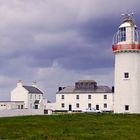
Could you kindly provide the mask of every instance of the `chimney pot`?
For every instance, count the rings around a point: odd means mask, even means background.
[[[32,86],[37,88],[37,82],[35,80],[32,84]]]

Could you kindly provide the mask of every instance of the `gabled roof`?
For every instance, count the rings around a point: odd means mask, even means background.
[[[37,88],[32,86],[23,86],[25,89],[29,91],[29,93],[42,94],[44,93],[42,92]]]

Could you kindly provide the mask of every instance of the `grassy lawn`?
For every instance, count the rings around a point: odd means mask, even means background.
[[[126,115],[120,114],[121,115],[107,114],[66,114],[68,115],[64,115],[42,116],[30,116],[18,117],[4,118],[0,118],[0,140],[4,139],[31,140],[85,140],[140,140],[140,115],[130,115],[124,114]]]

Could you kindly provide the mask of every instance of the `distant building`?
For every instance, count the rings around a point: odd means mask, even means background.
[[[0,110],[7,110],[20,109],[24,109],[25,105],[24,106],[24,101],[0,101]]]
[[[96,81],[92,80],[81,80],[77,82],[76,81],[75,86],[61,87],[59,87],[59,91],[56,94],[56,109],[59,111],[82,111],[86,109],[87,108],[94,108],[98,110],[107,111],[113,111],[113,99],[114,93],[113,95],[112,89],[107,86],[98,86]]]
[[[52,102],[46,99],[43,99],[43,103],[45,111],[46,110],[52,110],[52,111],[56,110],[56,103],[54,102]]]
[[[23,85],[21,81],[18,81],[17,86],[16,88],[11,91],[11,101],[24,101],[25,105],[25,108],[30,109],[38,109],[43,108],[43,92],[37,88],[37,86],[35,82],[31,85],[33,86],[27,86]]]

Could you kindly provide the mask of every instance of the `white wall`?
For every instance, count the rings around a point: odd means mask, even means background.
[[[63,94],[58,94],[57,92],[56,97],[56,109],[59,110],[69,110],[69,105],[72,105],[72,110],[86,110],[84,109],[88,108],[88,103],[91,103],[92,104],[92,108],[96,108],[96,105],[99,105],[99,109],[105,111],[110,111],[108,110],[112,111],[113,109],[113,93],[99,93],[95,94],[87,93],[80,94],[82,93],[67,94],[69,93]],[[65,106],[63,109],[61,106],[61,105],[63,102]],[[90,99],[88,99],[88,95],[90,95],[93,97]],[[76,107],[76,103],[79,103],[79,108]],[[106,103],[107,104],[107,108],[104,108],[104,104]],[[79,99],[76,99],[76,95],[79,95]],[[107,95],[107,99],[104,99],[104,95]],[[61,98],[62,95],[64,95],[64,99]]]
[[[23,106],[22,110],[23,108],[24,110],[24,102],[18,102],[4,101],[0,101],[0,110],[6,110],[15,109],[20,109],[18,108],[19,106],[21,110],[21,106]]]
[[[24,109],[20,110],[16,109],[14,110],[0,110],[0,117],[6,117],[19,116],[33,115],[44,115],[44,110],[36,109]]]
[[[48,100],[47,99],[43,99],[43,101],[44,109],[49,110],[56,110],[56,103],[48,103]]]
[[[117,113],[127,113],[125,112],[134,113],[140,113],[140,75],[140,53],[136,52],[126,52],[122,53],[116,53],[115,56],[115,85],[114,108],[114,112]],[[127,79],[124,78],[124,72],[128,72],[129,74],[129,78]],[[129,105],[129,111],[126,111],[125,109],[125,105]]]
[[[25,105],[25,108],[28,108],[28,91],[24,88],[22,86],[18,86],[13,90],[11,92],[11,101],[24,101]]]

